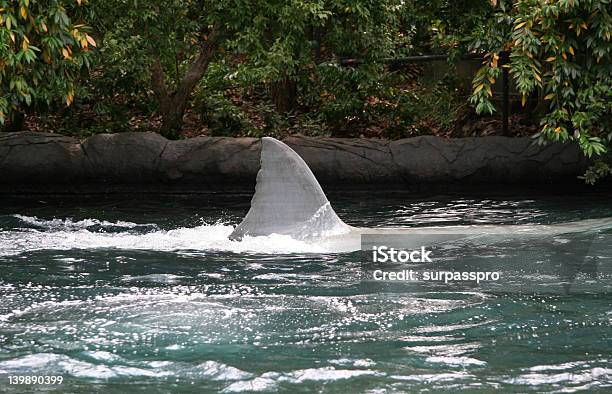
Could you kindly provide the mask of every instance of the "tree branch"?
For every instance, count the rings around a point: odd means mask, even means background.
[[[179,101],[184,100],[191,93],[206,71],[215,54],[219,44],[221,34],[219,26],[215,25],[211,30],[208,36],[206,43],[202,46],[197,58],[190,64],[176,91],[175,96]]]
[[[168,97],[168,93],[163,69],[159,55],[153,53],[153,62],[151,66],[151,80],[152,88],[155,94],[158,98],[160,100],[164,99]]]

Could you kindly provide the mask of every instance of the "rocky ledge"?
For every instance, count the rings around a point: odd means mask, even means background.
[[[155,190],[160,188],[212,191],[234,188],[252,189],[259,166],[260,140],[253,138],[200,137],[184,140],[170,141],[155,133],[124,133],[95,135],[84,140],[48,133],[18,132],[0,134],[0,190],[36,190],[80,188],[90,184],[102,189],[122,186]],[[535,184],[560,184],[576,182],[576,177],[583,173],[589,163],[574,144],[548,143],[540,146],[533,139],[523,138],[489,137],[447,139],[429,136],[395,140],[291,137],[283,141],[303,157],[324,187],[340,189],[392,185],[399,189],[428,184],[504,184],[508,183]]]

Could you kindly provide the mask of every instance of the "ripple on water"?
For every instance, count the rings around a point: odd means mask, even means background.
[[[279,384],[300,384],[308,382],[328,383],[362,377],[385,376],[385,373],[373,370],[337,369],[334,367],[322,367],[320,368],[312,368],[292,371],[287,373],[271,372],[264,373],[253,379],[234,383],[226,387],[223,392],[266,391],[277,389]]]
[[[41,219],[34,216],[2,216],[0,236],[0,261],[3,271],[0,287],[0,374],[63,374],[79,385],[95,382],[103,392],[105,383],[157,390],[228,392],[276,391],[398,392],[478,390],[538,391],[606,390],[612,386],[609,353],[610,298],[605,296],[521,298],[512,294],[387,292],[365,286],[351,275],[360,272],[352,254],[331,253],[324,247],[277,236],[250,238],[238,243],[226,239],[234,226],[214,220],[205,225],[182,219],[167,226],[137,222],[139,217],[98,219]],[[460,200],[406,204],[409,199],[391,204],[386,217],[380,206],[356,219],[364,225],[505,223],[573,221],[581,217],[553,217],[528,202]],[[77,391],[79,387],[66,385],[66,391]],[[553,280],[542,275],[533,280]],[[610,260],[604,251],[599,258]]]
[[[0,363],[0,374],[56,375],[67,375],[79,378],[101,380],[120,377],[156,377],[171,376],[174,371],[159,369],[150,369],[124,365],[119,365],[109,366],[102,364],[97,364],[84,361],[61,354],[45,353],[26,355],[19,358],[6,360]]]

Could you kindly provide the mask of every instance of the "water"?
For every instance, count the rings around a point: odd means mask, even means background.
[[[145,389],[149,392],[321,391],[344,393],[348,392],[481,391],[607,391],[612,385],[612,296],[609,291],[525,294],[474,288],[440,291],[434,287],[415,290],[399,287],[369,286],[360,281],[360,252],[340,253],[278,235],[231,242],[226,237],[248,209],[249,195],[197,196],[36,197],[3,199],[0,214],[0,392],[31,392],[34,386],[8,386],[8,375],[63,375],[62,392],[120,392]],[[554,223],[612,216],[609,195],[496,197],[388,195],[384,198],[363,192],[329,196],[339,216],[354,226],[428,226],[432,225]],[[609,263],[610,249],[602,250],[599,258]]]

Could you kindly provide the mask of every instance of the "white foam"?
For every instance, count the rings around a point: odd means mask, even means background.
[[[608,379],[612,376],[612,369],[606,368],[597,367],[593,368],[587,369],[581,371],[577,371],[553,373],[548,374],[542,373],[530,373],[521,375],[515,378],[509,378],[506,382],[510,384],[515,384],[537,386],[547,384],[562,384],[571,383],[572,385],[592,382],[597,381],[604,381]]]
[[[113,362],[124,361],[118,355],[105,351],[89,351],[84,353],[86,354],[86,355],[95,359],[99,361],[106,362]]]
[[[222,381],[243,380],[251,378],[253,376],[252,374],[231,366],[210,360],[200,365],[199,367],[202,371],[202,376],[208,379]]]
[[[446,372],[434,374],[425,374],[403,375],[391,375],[390,377],[393,379],[403,381],[412,381],[432,383],[433,382],[451,382],[457,380],[459,380],[475,378],[475,376],[464,371],[458,371],[454,372]]]
[[[371,375],[379,376],[384,374],[380,372],[372,370],[361,370],[341,369],[337,369],[333,367],[324,367],[320,368],[313,368],[298,370],[286,374],[282,374],[278,379],[280,381],[295,383],[302,383],[308,381],[324,381],[329,382],[333,381],[349,379],[362,376]],[[265,373],[262,377],[266,377]]]
[[[0,371],[11,370],[34,369],[40,368],[57,362],[60,360],[67,358],[67,356],[59,355],[51,353],[43,353],[39,354],[34,354],[28,355],[18,358],[11,359],[0,362]]]
[[[76,377],[95,379],[105,379],[114,378],[120,376],[137,376],[154,377],[167,376],[173,373],[166,370],[150,369],[146,369],[129,366],[119,365],[114,366],[98,365],[69,357],[65,355],[50,353],[39,353],[25,356],[0,362],[0,373],[28,373],[45,374],[54,373],[52,374],[64,373]],[[92,353],[88,355],[98,359],[102,358],[107,361],[108,356],[100,353]]]
[[[275,380],[268,378],[258,377],[252,380],[244,381],[240,381],[233,383],[225,388],[222,392],[224,393],[241,392],[252,392],[271,391],[275,391],[277,385]]]
[[[234,230],[234,226],[222,223],[164,230],[153,224],[140,224],[120,221],[110,222],[91,219],[76,221],[69,219],[42,220],[35,217],[20,215],[13,215],[26,223],[37,228],[29,227],[0,231],[0,256],[15,255],[25,252],[43,250],[100,249],[144,250],[175,252],[191,256],[196,256],[203,252],[218,251],[241,253],[262,253],[277,254],[300,253],[331,253],[360,250],[360,233],[395,234],[399,233],[414,234],[420,233],[435,234],[473,234],[478,235],[530,233],[540,235],[587,231],[596,231],[612,228],[612,219],[585,220],[578,222],[544,226],[527,225],[515,226],[457,226],[413,229],[405,228],[360,229],[347,226],[330,228],[326,227],[327,231],[323,231],[315,225],[309,230],[301,229],[297,236],[274,234],[259,236],[244,236],[240,241],[228,239]],[[106,231],[100,231],[99,226],[106,227]]]
[[[313,242],[296,240],[287,235],[274,234],[255,237],[246,236],[240,241],[232,241],[227,237],[233,232],[234,226],[223,224],[203,225],[189,228],[185,227],[162,231],[152,224],[143,225],[129,222],[106,222],[93,219],[88,219],[75,222],[69,219],[57,219],[42,221],[35,217],[16,215],[20,220],[37,227],[43,227],[45,230],[28,228],[0,232],[0,256],[14,255],[24,252],[42,250],[103,249],[146,250],[183,252],[226,251],[240,253],[246,252],[280,254],[285,253],[320,253],[334,251]],[[94,225],[124,227],[125,231],[102,232],[92,231],[88,228]],[[127,230],[144,226],[154,226],[150,231],[139,233]]]
[[[242,392],[271,391],[277,388],[278,383],[301,384],[305,382],[331,382],[350,379],[365,376],[384,376],[385,374],[381,372],[372,370],[337,369],[333,367],[323,367],[321,368],[310,368],[283,373],[277,372],[267,372],[250,380],[244,380],[233,383],[225,388],[222,392]]]
[[[109,227],[126,228],[131,229],[141,227],[151,227],[158,228],[157,224],[149,223],[140,224],[131,222],[123,221],[110,222],[105,220],[91,219],[91,218],[75,221],[71,218],[62,219],[56,218],[48,220],[40,219],[35,216],[28,216],[16,214],[12,216],[29,225],[47,229],[83,229],[96,226],[103,227]]]
[[[343,366],[366,367],[370,367],[376,365],[376,363],[372,360],[368,358],[364,359],[355,359],[345,358],[342,358],[338,359],[333,359],[328,361],[332,364]]]
[[[472,366],[470,365],[483,366],[488,364],[484,361],[469,357],[461,356],[462,357],[440,356],[431,356],[426,358],[426,362],[435,363],[441,363],[453,366]]]

